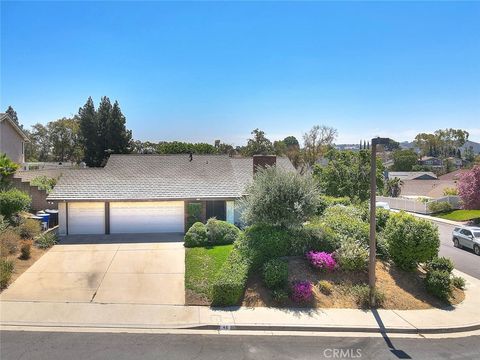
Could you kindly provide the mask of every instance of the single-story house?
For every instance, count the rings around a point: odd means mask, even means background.
[[[398,178],[403,181],[414,180],[433,180],[437,179],[437,177],[433,172],[417,171],[396,172],[392,171],[393,172],[387,172],[387,176],[386,174],[387,179],[391,179]]]
[[[443,168],[444,164],[443,165],[443,160],[439,158],[430,156],[424,156],[419,160],[419,164],[424,166],[428,166],[432,168]]]
[[[18,164],[24,163],[25,159],[25,143],[30,141],[24,132],[12,119],[9,114],[5,113],[0,113],[0,153],[4,153],[13,161]]]
[[[58,202],[59,216],[59,231],[60,235],[82,234],[156,233],[169,232],[184,232],[187,221],[189,203],[197,203],[201,205],[201,221],[213,217],[233,223],[239,222],[240,212],[238,200],[246,195],[246,187],[253,179],[254,173],[258,167],[276,166],[286,171],[296,171],[288,158],[262,155],[251,158],[237,158],[224,155],[146,155],[134,154],[132,155],[111,155],[105,167],[65,172],[49,195],[47,200]]]

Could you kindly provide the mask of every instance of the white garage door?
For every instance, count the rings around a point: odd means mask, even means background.
[[[173,232],[184,232],[184,201],[161,201],[157,202],[110,202],[110,234],[121,233],[150,233]]]
[[[68,234],[105,234],[105,204],[102,202],[72,202],[68,204]]]

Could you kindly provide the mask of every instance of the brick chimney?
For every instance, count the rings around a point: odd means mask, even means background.
[[[253,171],[254,175],[257,172],[258,168],[265,168],[271,166],[275,166],[276,164],[276,155],[253,155]]]

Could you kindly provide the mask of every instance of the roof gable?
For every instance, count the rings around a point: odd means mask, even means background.
[[[10,125],[18,134],[24,141],[28,142],[30,141],[26,134],[25,133],[13,120],[8,113],[0,113],[0,122],[5,122],[10,124]]]

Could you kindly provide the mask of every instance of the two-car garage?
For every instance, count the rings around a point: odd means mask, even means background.
[[[122,202],[117,202],[70,202],[59,203],[59,223],[61,235],[90,234],[110,234],[133,233],[163,233],[184,232],[184,201],[160,201],[134,202],[136,201]]]

